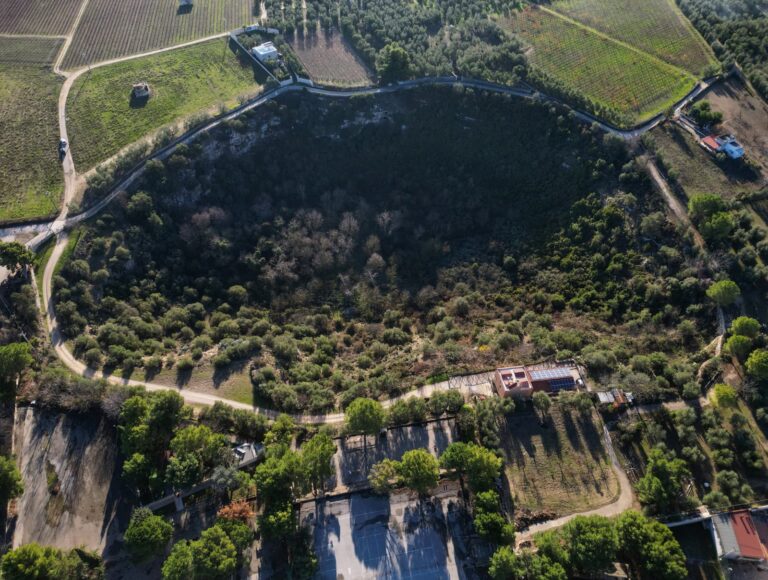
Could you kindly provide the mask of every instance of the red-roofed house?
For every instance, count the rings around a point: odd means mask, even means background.
[[[572,390],[582,383],[578,369],[574,365],[556,364],[540,364],[542,365],[527,366],[523,365],[503,368],[498,368],[494,374],[493,382],[497,392],[501,397],[510,396],[521,398],[530,398],[534,392],[539,391],[555,394],[561,390]]]
[[[710,136],[705,137],[701,140],[701,144],[707,149],[714,153],[718,152],[721,146],[716,140],[714,136],[710,135]]]
[[[736,560],[761,561],[768,559],[768,553],[749,510],[744,509],[712,516],[718,536],[723,557]]]

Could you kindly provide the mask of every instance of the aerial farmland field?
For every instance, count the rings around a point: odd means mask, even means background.
[[[57,102],[62,80],[48,69],[39,65],[23,65],[0,63],[0,160],[0,220],[14,220],[47,216],[56,211],[63,188],[63,180],[57,154],[58,133]]]
[[[682,98],[695,84],[694,78],[684,71],[582,26],[569,21],[546,9],[525,8],[500,22],[511,32],[517,34],[533,47],[528,57],[533,65],[599,104],[614,110],[636,123],[649,118]]]
[[[229,105],[236,104],[238,97],[254,95],[262,89],[249,62],[243,66],[229,49],[223,38],[159,54],[95,68],[89,73],[84,73],[75,83],[68,96],[69,133],[75,163],[78,171],[83,172],[116,153],[122,148],[161,128],[198,112],[209,110],[221,103]],[[138,103],[131,100],[132,84],[143,81],[150,85],[151,95],[147,101]]]
[[[70,30],[83,0],[3,0],[0,4],[0,33],[8,34],[66,35]]]
[[[197,0],[189,11],[180,10],[177,0],[127,0],[123,2],[112,0],[90,0],[76,31],[74,38],[63,63],[64,69],[76,69],[84,65],[148,51],[186,42],[224,32],[255,21],[252,0]]]
[[[55,59],[64,41],[64,38],[16,37],[0,37],[0,63],[15,64],[29,64],[50,65]]]
[[[313,81],[326,85],[347,87],[362,86],[373,83],[371,75],[362,61],[339,32],[326,33],[319,25],[316,33],[309,35],[294,35],[288,39],[290,45],[301,61]]]
[[[709,66],[717,64],[711,50],[671,0],[644,0],[640,2],[632,0],[557,0],[550,6],[555,10],[568,16],[607,35],[644,51],[696,75],[702,75]]]

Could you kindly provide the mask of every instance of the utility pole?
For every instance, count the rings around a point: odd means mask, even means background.
[[[223,17],[223,25],[224,31],[228,33],[225,37],[225,41],[223,49],[222,60],[225,60],[226,55],[226,51],[229,41],[229,35],[227,29],[227,19]]]

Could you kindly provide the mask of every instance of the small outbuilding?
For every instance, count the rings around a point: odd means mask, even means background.
[[[149,98],[150,94],[150,88],[147,82],[140,82],[133,85],[132,88],[131,97],[136,100]]]
[[[265,42],[253,48],[252,53],[260,62],[264,63],[277,61],[279,58],[279,53],[273,42]]]

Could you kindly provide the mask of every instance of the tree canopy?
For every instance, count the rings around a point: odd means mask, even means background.
[[[173,531],[173,526],[163,518],[154,514],[147,508],[142,507],[136,509],[132,512],[128,527],[124,535],[127,548],[133,559],[139,562],[146,561],[160,554],[170,541]]]
[[[385,422],[386,414],[380,403],[368,398],[357,398],[348,406],[345,412],[348,430],[352,433],[361,433],[367,435],[374,435],[379,433]]]
[[[4,506],[10,500],[20,496],[23,492],[24,488],[22,478],[15,461],[12,457],[0,456],[0,506]]]
[[[438,460],[426,450],[420,449],[415,449],[406,452],[399,463],[398,468],[398,474],[401,482],[404,486],[412,489],[421,494],[425,494],[437,484],[439,476],[439,467]]]
[[[4,267],[13,273],[20,268],[30,265],[34,259],[34,253],[23,245],[17,242],[0,242],[0,266]]]
[[[732,305],[741,295],[741,291],[738,285],[734,282],[730,280],[722,280],[712,284],[706,291],[707,296],[717,304],[717,305],[725,307]]]

